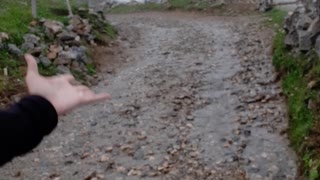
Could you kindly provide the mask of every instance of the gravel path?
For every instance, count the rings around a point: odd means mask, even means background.
[[[0,169],[1,179],[106,179],[110,180],[165,179],[294,179],[296,172],[295,156],[289,146],[285,135],[287,122],[285,103],[271,63],[271,45],[273,33],[265,27],[260,26],[262,19],[258,17],[216,17],[182,13],[149,13],[109,15],[108,19],[119,29],[120,37],[116,44],[118,48],[113,51],[108,47],[101,47],[96,55],[101,60],[101,83],[96,87],[97,91],[108,91],[114,98],[108,102],[83,108],[62,119],[56,131],[50,136],[32,153],[17,159]]]

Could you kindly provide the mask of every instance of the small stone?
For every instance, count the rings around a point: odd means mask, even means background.
[[[31,21],[29,25],[33,27],[37,26],[38,25],[38,21],[34,20],[32,21]]]
[[[106,162],[110,160],[110,157],[106,155],[102,155],[100,158],[100,162]]]
[[[22,44],[21,47],[22,50],[27,51],[33,49],[35,47],[33,43],[27,42],[26,42]]]
[[[194,120],[194,116],[190,115],[189,114],[186,118],[187,121],[193,121]]]
[[[193,125],[191,123],[187,123],[186,126],[187,127],[191,129],[193,128]]]
[[[268,157],[267,153],[263,152],[261,155],[261,157],[266,158]]]
[[[144,159],[145,155],[144,151],[141,149],[140,149],[136,151],[133,157],[135,160],[140,160]]]
[[[150,156],[149,155],[148,160],[151,161],[155,160],[155,157],[154,156]]]
[[[50,59],[44,56],[40,56],[39,59],[41,63],[44,67],[48,67],[53,63],[49,60]]]
[[[129,145],[124,145],[120,147],[121,151],[127,151],[132,150],[132,147]]]
[[[59,57],[60,58],[72,60],[75,60],[77,58],[77,54],[71,50],[69,49],[68,51],[64,51],[60,52]]]
[[[13,177],[18,178],[16,177],[21,177],[21,171],[16,172],[14,175],[13,173]]]
[[[147,136],[143,134],[141,135],[140,135],[136,138],[141,141],[143,140],[146,140],[147,138]]]
[[[58,37],[60,41],[70,41],[75,40],[75,39],[77,36],[78,35],[72,32],[67,32],[65,31],[61,33],[56,36]]]
[[[258,173],[260,170],[256,165],[252,164],[249,170],[250,172],[254,173]]]
[[[49,49],[50,52],[59,53],[63,50],[62,46],[58,45],[51,45],[50,44]]]
[[[106,148],[106,152],[110,153],[111,152],[113,151],[113,147],[111,146]]]
[[[25,34],[23,37],[24,41],[27,43],[31,43],[35,45],[38,44],[39,40],[40,42],[40,37],[37,36],[33,34]]]
[[[53,64],[58,65],[67,65],[71,63],[71,60],[63,57],[58,57],[58,58],[54,60]]]
[[[80,36],[76,36],[75,39],[75,41],[80,41],[81,39],[81,37]]]
[[[268,170],[268,172],[272,173],[274,175],[278,174],[279,170],[280,171],[279,167],[275,166],[277,165],[272,165]]]
[[[99,174],[98,173],[97,178],[102,179],[106,178],[105,177],[103,174]]]
[[[90,153],[87,152],[83,154],[79,157],[82,159],[84,159],[90,156]]]
[[[69,68],[63,65],[58,65],[57,68],[57,72],[60,74],[71,74],[71,72]]]
[[[141,176],[142,172],[138,170],[133,169],[129,171],[127,175],[130,176]]]
[[[15,102],[17,103],[18,102],[24,97],[28,94],[25,93],[21,93],[11,96],[11,99]]]
[[[5,41],[9,40],[9,35],[8,34],[4,32],[0,32],[0,43],[1,43]]]
[[[90,175],[85,176],[84,180],[91,180],[96,177],[97,173],[98,172],[94,171],[89,174]]]
[[[189,154],[191,158],[193,158],[198,157],[199,153],[200,152],[192,152]]]
[[[22,56],[23,54],[23,52],[14,44],[8,44],[8,49],[9,53],[10,53],[17,56]]]
[[[30,54],[36,57],[40,56],[40,55],[42,52],[42,48],[40,47],[36,47],[32,49],[30,49],[28,50],[28,54]]]
[[[48,29],[47,35],[50,36],[54,35],[58,33],[62,32],[64,25],[60,22],[52,20],[47,20],[44,22],[44,26]]]
[[[116,167],[116,171],[120,173],[125,173],[127,171],[125,167],[121,166],[117,166],[119,167]]]
[[[250,136],[251,134],[251,130],[246,129],[246,130],[243,131],[243,134],[246,136]]]
[[[92,121],[90,124],[90,126],[94,127],[95,126],[98,124],[96,121]]]
[[[57,52],[50,52],[47,54],[47,58],[52,60],[56,58],[57,56]]]

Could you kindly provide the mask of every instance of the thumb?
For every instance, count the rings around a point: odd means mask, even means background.
[[[36,61],[32,55],[28,54],[26,54],[25,57],[25,59],[27,63],[27,75],[29,74],[30,76],[30,73],[39,74],[38,71],[38,66]]]

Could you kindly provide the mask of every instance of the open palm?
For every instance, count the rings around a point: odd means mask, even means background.
[[[26,80],[27,85],[30,95],[38,95],[43,97],[47,99],[55,108],[58,114],[61,115],[66,113],[70,111],[79,106],[105,100],[111,97],[106,93],[96,94],[87,87],[85,86],[75,86],[70,83],[75,80],[72,75],[64,75],[49,77],[45,77],[40,75],[38,71],[38,67],[36,62],[33,56],[29,55],[24,55],[28,65]]]

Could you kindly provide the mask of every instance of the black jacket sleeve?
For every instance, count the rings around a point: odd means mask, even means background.
[[[14,105],[6,111],[0,111],[0,145],[1,143],[0,152],[0,166],[11,160],[16,156],[24,154],[28,152],[34,148],[40,143],[44,136],[49,134],[57,125],[58,121],[58,117],[57,113],[55,109],[50,102],[43,98],[39,96],[29,96],[24,98],[18,103]]]

